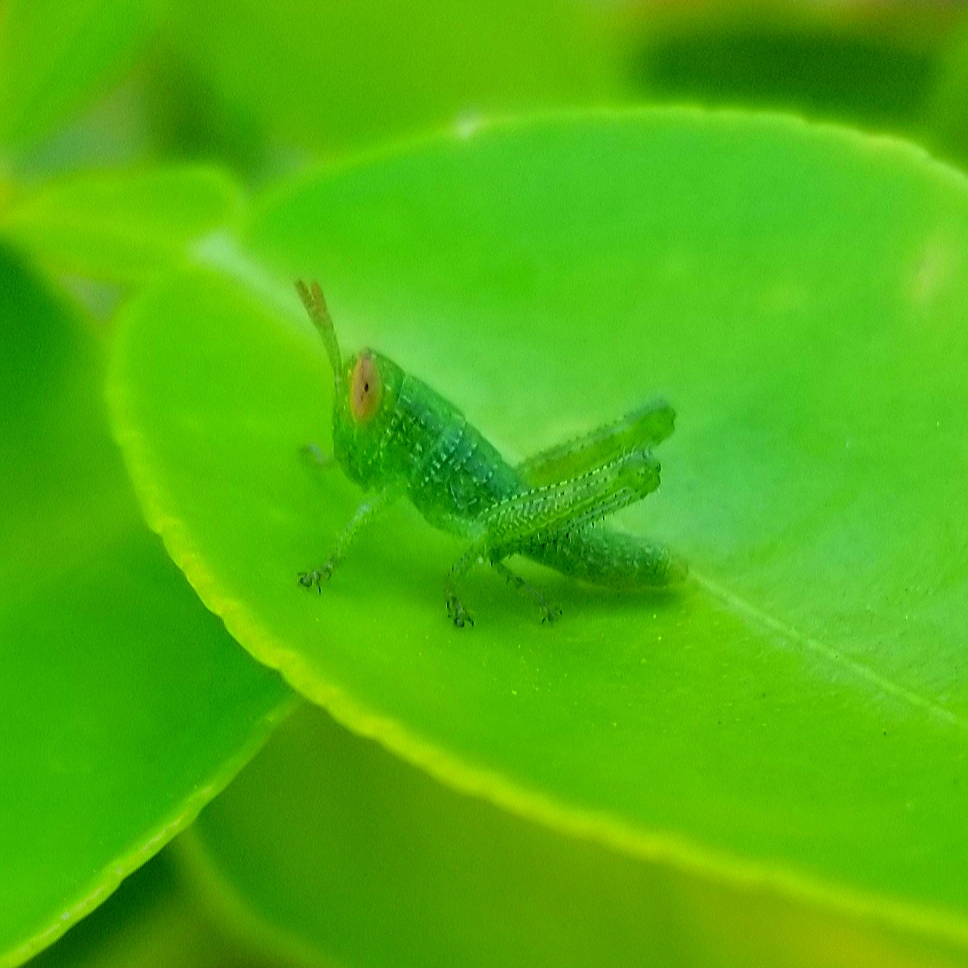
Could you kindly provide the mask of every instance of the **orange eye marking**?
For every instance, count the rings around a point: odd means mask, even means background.
[[[382,397],[382,383],[379,370],[370,353],[362,352],[357,360],[352,373],[350,396],[351,411],[356,422],[367,422],[379,408]]]

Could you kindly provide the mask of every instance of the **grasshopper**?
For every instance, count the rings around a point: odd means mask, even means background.
[[[468,547],[447,574],[444,584],[446,612],[457,628],[475,624],[458,593],[461,580],[475,564],[487,564],[538,604],[543,622],[555,622],[561,611],[506,565],[505,559],[518,554],[586,582],[621,589],[642,589],[682,583],[688,570],[683,560],[668,548],[607,528],[602,519],[657,490],[661,469],[650,449],[673,433],[675,411],[662,400],[654,401],[583,436],[544,451],[513,467],[455,406],[383,355],[365,348],[343,363],[333,324],[319,283],[295,285],[309,316],[322,338],[334,375],[333,453],[343,472],[364,490],[365,498],[339,536],[328,559],[320,567],[299,574],[298,583],[311,590],[330,578],[360,528],[398,497],[406,496],[431,525],[465,538]]]

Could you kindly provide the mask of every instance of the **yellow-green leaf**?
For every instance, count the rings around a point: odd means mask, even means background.
[[[105,92],[122,77],[142,51],[155,24],[157,0],[8,0],[0,14],[0,144],[8,148],[25,148]]]
[[[711,880],[660,861],[633,858],[518,818],[489,803],[451,791],[369,741],[354,736],[307,704],[276,731],[263,751],[170,848],[185,878],[214,919],[246,947],[269,951],[277,962],[336,964],[364,968],[520,967],[637,968],[641,965],[768,968],[855,968],[859,965],[923,968],[965,965],[964,954],[888,928],[877,919],[855,917],[782,897],[768,886]]]
[[[122,879],[182,830],[260,746],[288,703],[288,691],[278,677],[256,664],[231,640],[216,617],[206,612],[142,521],[103,416],[101,348],[48,289],[5,250],[0,250],[0,352],[4,373],[0,385],[0,805],[0,966],[16,965],[51,942],[110,894]]]
[[[0,210],[0,233],[32,254],[54,271],[119,282],[140,281],[164,268],[185,261],[189,245],[215,229],[232,227],[239,215],[240,197],[236,185],[220,170],[206,167],[172,166],[122,172],[108,171],[80,174],[46,182],[14,201],[6,211]]]
[[[115,423],[147,515],[198,592],[242,644],[338,719],[453,784],[565,831],[716,878],[767,883],[789,896],[875,916],[968,946],[968,651],[968,524],[964,481],[968,471],[968,186],[962,176],[906,144],[778,117],[671,110],[570,116],[487,127],[472,137],[440,137],[359,165],[307,178],[268,199],[246,238],[256,262],[209,250],[219,267],[170,277],[130,304],[115,348],[111,385]],[[289,289],[296,276],[321,278],[344,346],[374,345],[445,394],[512,459],[592,427],[663,391],[679,410],[678,432],[661,447],[662,492],[622,517],[624,527],[667,541],[692,561],[694,582],[679,596],[616,595],[522,568],[565,609],[561,624],[549,629],[495,576],[479,572],[466,591],[478,627],[459,633],[445,620],[441,580],[462,549],[403,504],[367,532],[319,597],[296,587],[296,572],[321,562],[361,495],[335,468],[312,474],[298,456],[307,440],[327,446],[331,378],[322,348]]]

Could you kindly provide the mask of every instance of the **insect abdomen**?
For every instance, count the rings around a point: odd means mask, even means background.
[[[674,585],[684,580],[688,571],[685,562],[664,545],[654,543],[596,524],[561,533],[535,542],[523,552],[527,557],[567,575],[593,584],[628,590]]]

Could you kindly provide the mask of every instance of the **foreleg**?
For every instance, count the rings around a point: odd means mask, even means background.
[[[318,444],[314,443],[309,443],[300,448],[300,455],[306,466],[313,470],[319,470],[327,468],[331,466],[335,463],[335,457],[331,454],[324,454]]]
[[[299,573],[298,580],[299,584],[307,588],[316,587],[320,592],[322,582],[330,578],[360,529],[388,505],[395,495],[389,491],[381,491],[359,505],[351,519],[338,536],[333,550],[328,559],[316,569]]]

